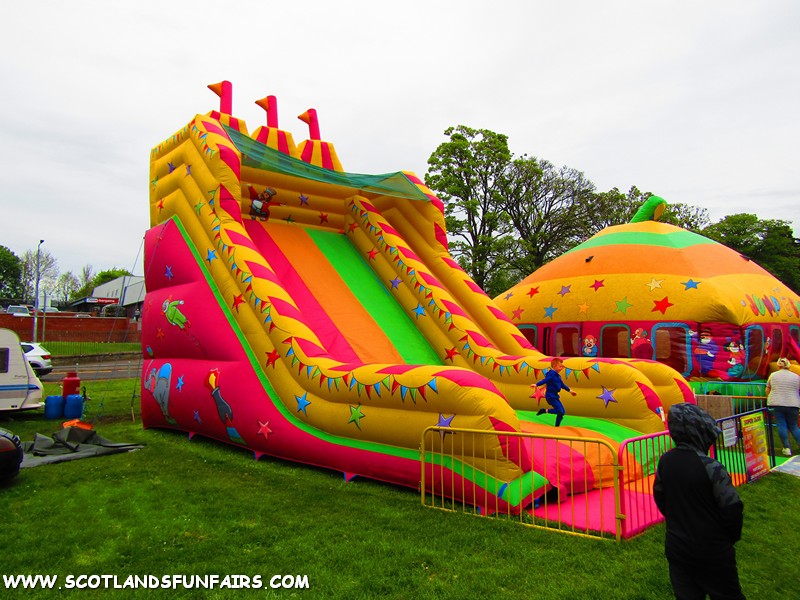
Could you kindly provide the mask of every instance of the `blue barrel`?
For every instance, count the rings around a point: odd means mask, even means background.
[[[61,396],[47,396],[45,399],[45,409],[44,414],[46,419],[59,419],[64,417],[65,399]]]
[[[66,398],[63,415],[65,419],[79,419],[82,417],[84,405],[83,404],[83,396],[79,394],[66,395]]]

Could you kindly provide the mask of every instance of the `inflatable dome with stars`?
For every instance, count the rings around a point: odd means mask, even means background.
[[[652,196],[628,224],[608,227],[578,246],[542,267],[495,300],[537,349],[552,356],[627,357],[658,360],[694,380],[751,381],[766,378],[772,363],[782,356],[797,361],[800,336],[800,297],[759,265],[734,250],[701,235],[658,221],[667,204],[662,198]]]

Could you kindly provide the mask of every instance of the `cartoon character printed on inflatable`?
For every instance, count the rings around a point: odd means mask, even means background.
[[[278,194],[274,189],[267,187],[260,193],[256,194],[255,189],[250,187],[251,198],[250,215],[253,220],[258,219],[262,221],[267,221],[270,216],[269,206],[280,206],[282,203],[272,201],[272,198]]]
[[[737,378],[741,377],[745,369],[744,364],[743,349],[740,340],[731,340],[725,345],[725,349],[729,352],[730,356],[727,362],[729,366],[727,370],[727,375],[731,378]]]
[[[700,374],[707,377],[712,370],[714,361],[719,349],[718,345],[713,340],[710,329],[702,329],[699,335],[696,347],[694,348],[693,353],[697,359],[700,367]],[[692,337],[697,336],[697,332],[689,332]]]
[[[220,420],[225,426],[229,437],[232,442],[242,444],[246,443],[233,425],[234,416],[231,406],[222,397],[220,386],[220,370],[216,368],[210,370],[205,382],[207,388],[211,391],[211,395],[215,403],[218,415]]]
[[[152,369],[145,382],[145,389],[151,392],[167,422],[174,425],[178,423],[174,420],[169,413],[169,398],[172,369],[171,363],[165,363],[158,370]]]
[[[583,344],[582,355],[586,357],[598,357],[598,349],[596,337],[590,334],[584,337]]]
[[[163,302],[162,307],[162,311],[169,323],[176,326],[182,330],[186,331],[191,327],[191,323],[178,307],[184,304],[183,300],[172,301],[170,297]]]
[[[653,349],[650,339],[648,337],[648,332],[642,328],[637,328],[634,333],[634,337],[630,340],[632,344],[631,348],[633,357],[644,359],[652,359]]]

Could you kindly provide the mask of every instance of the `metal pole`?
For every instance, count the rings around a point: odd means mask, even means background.
[[[38,320],[39,298],[40,270],[40,247],[44,242],[44,240],[40,240],[37,246],[36,259],[36,269],[35,292],[34,310],[33,331],[33,341],[34,343],[38,342]]]

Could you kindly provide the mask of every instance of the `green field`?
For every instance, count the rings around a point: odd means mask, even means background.
[[[145,448],[136,452],[30,468],[0,489],[1,573],[59,575],[62,585],[67,575],[116,574],[120,586],[129,575],[259,575],[266,586],[273,575],[307,576],[309,589],[241,590],[78,590],[80,597],[249,598],[552,598],[655,599],[672,597],[663,550],[663,524],[630,541],[595,540],[529,528],[521,524],[421,507],[417,491],[361,479],[346,483],[341,474],[269,458],[255,461],[251,452],[185,434],[141,428],[136,380],[88,382],[88,418],[97,417],[97,432],[113,441],[143,443]],[[785,599],[795,595],[796,552],[797,512],[793,507],[800,495],[800,479],[775,472],[739,490],[745,503],[744,537],[737,547],[742,582],[748,598]],[[0,417],[0,425],[29,441],[36,432],[49,435],[60,423],[45,420],[40,412]],[[40,589],[24,592],[27,598],[50,598],[73,594]],[[0,588],[0,597],[21,597],[22,593]],[[46,384],[45,395],[58,393],[58,384]]]

